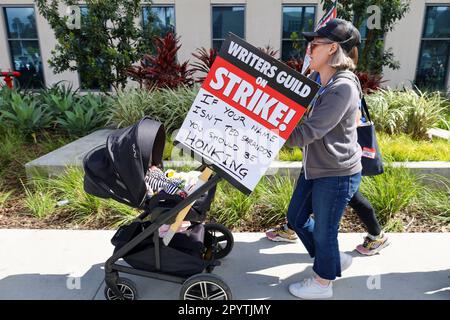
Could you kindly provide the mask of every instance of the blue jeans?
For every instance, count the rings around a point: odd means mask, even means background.
[[[345,208],[355,192],[358,190],[361,179],[361,172],[350,176],[328,177],[306,180],[302,171],[292,196],[287,215],[288,222],[297,234],[309,253],[311,257],[315,258],[313,268],[314,272],[323,279],[332,280],[341,276],[340,260],[338,242],[338,232],[339,224]],[[310,216],[314,212],[314,219]]]

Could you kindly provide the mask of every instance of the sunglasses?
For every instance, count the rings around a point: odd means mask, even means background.
[[[312,41],[311,43],[310,41],[310,46],[311,52],[313,51],[316,46],[327,44],[331,44],[334,42],[328,42],[316,41]]]

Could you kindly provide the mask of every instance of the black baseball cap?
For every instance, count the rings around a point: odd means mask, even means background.
[[[356,46],[361,43],[361,37],[359,31],[354,27],[352,23],[342,19],[335,18],[330,20],[323,26],[314,32],[302,32],[303,35],[308,42],[310,42],[316,37],[323,37],[335,42],[339,43],[342,48],[348,53]]]

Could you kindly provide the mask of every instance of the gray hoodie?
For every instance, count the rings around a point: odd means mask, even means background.
[[[294,130],[287,141],[288,146],[297,146],[303,148],[303,166],[306,179],[315,179],[323,177],[352,175],[361,171],[361,148],[357,141],[357,119],[360,101],[362,97],[362,91],[358,78],[350,71],[338,71],[332,78],[331,82],[324,87],[305,119]]]

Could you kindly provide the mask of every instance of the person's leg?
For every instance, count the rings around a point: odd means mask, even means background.
[[[289,226],[285,223],[284,225],[278,226],[274,228],[271,228],[265,232],[267,238],[272,241],[279,242],[288,242],[293,243],[297,242],[298,237],[294,230]]]
[[[312,212],[311,194],[312,192],[312,180],[306,180],[302,171],[294,191],[288,208],[287,219],[290,226],[297,234],[307,250],[311,257],[314,257],[314,242],[313,237],[314,221],[310,216]]]
[[[339,224],[345,208],[355,192],[357,191],[361,180],[361,175],[360,173],[350,176],[322,178],[314,180],[312,196],[313,209],[315,220],[314,235],[315,259],[313,269],[320,278],[328,280],[333,280],[337,277],[341,277],[341,265],[338,241],[338,234]]]
[[[384,248],[389,245],[388,237],[383,233],[381,228],[376,217],[374,208],[372,207],[370,203],[362,194],[359,190],[358,190],[350,201],[348,206],[352,207],[360,219],[366,227],[368,234],[365,238],[363,243],[357,246],[356,249],[359,253],[366,255],[373,255],[379,252]]]
[[[340,258],[337,237],[339,222],[346,205],[358,188],[361,178],[360,173],[351,176],[323,178],[313,180],[312,193],[312,205],[315,218],[315,222],[313,232],[313,244],[315,259],[313,269],[318,276],[303,282],[293,283],[289,286],[290,293],[299,298],[307,299],[328,298],[333,295],[331,281],[341,274]],[[294,228],[298,227],[290,221]]]
[[[348,204],[355,212],[359,218],[365,226],[369,234],[373,236],[379,236],[382,230],[376,217],[374,209],[370,203],[367,198],[364,197],[362,193],[358,190],[351,199]]]

